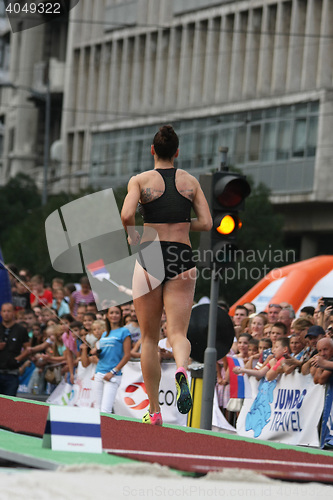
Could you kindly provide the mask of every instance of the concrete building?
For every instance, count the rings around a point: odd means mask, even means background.
[[[62,81],[64,94],[62,115],[60,152],[63,158],[50,179],[52,191],[75,190],[91,185],[97,190],[126,184],[130,176],[152,166],[149,147],[154,133],[161,124],[171,122],[179,133],[181,153],[177,165],[196,175],[219,166],[219,146],[227,146],[229,163],[254,178],[256,183],[263,182],[271,189],[271,199],[277,211],[284,213],[287,242],[299,247],[301,259],[332,250],[327,239],[333,228],[333,142],[331,137],[333,128],[333,0],[81,0],[70,12],[65,77]],[[36,65],[42,56],[26,49],[25,68]],[[15,130],[21,136],[32,132],[28,122],[18,124]],[[22,33],[22,46],[28,43],[29,33]],[[17,163],[13,157],[10,172],[15,172]],[[21,78],[27,74],[21,70]]]
[[[10,27],[9,22],[5,13],[5,6],[3,2],[0,2],[0,81],[8,81],[9,77],[10,46]],[[5,110],[3,104],[2,94],[2,89],[0,88],[0,156],[0,178],[1,178],[3,162],[1,160],[3,158],[4,152],[5,126]]]
[[[46,144],[45,140],[47,127],[49,134],[49,144],[56,148],[56,141],[60,139],[60,134],[67,40],[68,22],[68,17],[64,16],[60,22],[48,22],[26,30],[23,20],[21,29],[13,33],[7,19],[4,7],[4,2],[0,2],[3,23],[7,28],[4,35],[8,41],[8,58],[6,69],[0,76],[0,114],[4,129],[2,151],[0,159],[0,184],[4,184],[19,172],[23,172],[34,178],[38,186],[43,190],[44,172],[44,151]],[[57,163],[53,161],[48,147],[49,161],[48,175],[50,183],[56,174]],[[50,120],[48,127],[46,123],[46,100],[50,97]]]

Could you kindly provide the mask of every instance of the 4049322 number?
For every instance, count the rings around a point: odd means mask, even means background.
[[[61,4],[58,2],[28,2],[24,3],[14,2],[10,2],[6,7],[6,12],[10,14],[40,14],[45,15],[50,14],[54,15],[55,14],[61,14]]]

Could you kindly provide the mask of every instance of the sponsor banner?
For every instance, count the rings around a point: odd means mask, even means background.
[[[315,385],[311,375],[303,375],[297,371],[270,382],[262,378],[258,384],[257,392],[253,392],[256,396],[245,400],[237,421],[237,435],[296,445],[319,446],[318,427],[324,404],[324,396],[325,390],[323,386]],[[255,385],[251,379],[252,390]]]
[[[114,413],[118,415],[139,419],[145,414],[149,407],[149,402],[142,376],[141,365],[140,361],[129,361],[122,370],[123,373],[121,383],[118,390],[114,406]],[[95,365],[91,365],[84,369],[80,362],[79,364],[74,385],[70,385],[63,379],[46,401],[54,405],[59,405],[89,407],[93,407],[92,380],[95,370]],[[161,365],[161,378],[159,394],[159,400],[164,423],[186,426],[187,422],[187,415],[183,415],[178,412],[176,405],[176,396],[177,394],[174,377],[176,369],[176,363],[164,362]],[[189,379],[190,384],[190,376],[188,373]]]
[[[321,448],[326,448],[333,449],[333,379],[331,376],[327,386],[325,400],[323,415],[322,421],[321,436],[321,442],[320,444]]]
[[[54,405],[88,407],[93,407],[92,385],[92,381],[95,371],[96,365],[90,364],[86,369],[82,366],[81,362],[79,362],[74,385],[72,385],[63,378],[48,398],[46,402]]]
[[[118,390],[114,406],[115,414],[140,419],[142,418],[149,408],[149,402],[142,376],[141,365],[140,361],[129,361],[123,369],[123,374],[121,384]],[[159,402],[164,423],[186,426],[187,422],[187,415],[183,415],[178,412],[176,405],[176,398],[177,394],[174,377],[177,365],[173,362],[165,362],[161,364],[161,378],[159,394]],[[190,384],[190,375],[188,375]]]
[[[72,401],[74,397],[75,391],[75,385],[76,384],[72,385],[66,381],[64,377],[52,392],[47,399],[46,402],[47,403],[54,405],[69,406],[73,406]]]

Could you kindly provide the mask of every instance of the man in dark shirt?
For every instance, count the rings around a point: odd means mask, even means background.
[[[30,300],[30,293],[25,286],[24,283],[26,283],[26,278],[22,277],[21,278],[20,277],[21,281],[16,284],[16,291],[12,292],[12,301],[15,311],[31,309]]]
[[[2,321],[0,324],[0,394],[11,396],[16,396],[17,391],[19,384],[19,367],[21,362],[28,354],[27,348],[30,344],[27,330],[21,325],[15,322],[15,317],[14,306],[10,303],[4,303],[1,307],[1,315]]]

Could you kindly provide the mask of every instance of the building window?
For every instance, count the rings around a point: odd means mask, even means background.
[[[15,128],[10,128],[9,131],[9,146],[8,148],[9,152],[13,152],[14,151],[15,139]]]
[[[237,127],[235,133],[236,131],[235,150],[235,160],[239,163],[244,163],[245,159],[246,147],[246,132],[247,134],[246,126],[242,125],[244,126]]]
[[[257,161],[259,160],[260,146],[261,126],[259,125],[254,125],[250,127],[249,150],[249,156],[248,158],[250,162]]]
[[[223,3],[229,3],[233,0],[175,0],[173,3],[173,10],[175,15],[178,15],[186,13],[190,11],[195,11],[199,9],[207,8],[212,7],[219,5]]]
[[[291,121],[281,120],[278,125],[278,132],[277,145],[276,156],[277,160],[283,160],[289,158],[289,153],[291,149]]]
[[[294,123],[293,143],[292,148],[292,157],[302,157],[305,155],[306,145],[306,118],[297,118]]]
[[[309,118],[308,123],[307,139],[306,152],[306,156],[310,157],[311,156],[315,156],[316,150],[317,138],[318,120],[317,116],[313,116]]]
[[[256,183],[265,182],[273,192],[298,192],[312,189],[314,166],[314,158],[316,154],[319,101],[294,105],[197,119],[183,120],[173,124],[180,139],[180,153],[176,167],[191,171],[196,175],[203,171],[219,168],[220,146],[228,147],[228,165],[243,169],[245,174],[253,175]],[[159,124],[94,134],[92,138],[92,175],[103,185],[103,178],[118,179],[121,183],[121,178],[126,179],[131,175],[149,169],[154,165],[150,152],[151,139],[159,128]]]
[[[263,144],[262,149],[261,160],[265,162],[267,161],[271,161],[275,159],[276,151],[276,139],[277,131],[276,122],[268,122],[263,125],[264,132],[263,135]]]

